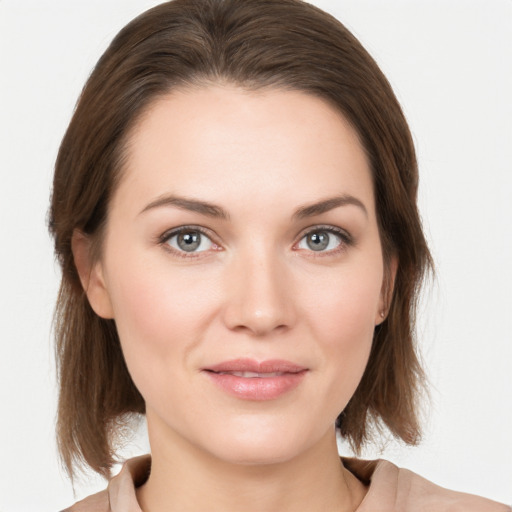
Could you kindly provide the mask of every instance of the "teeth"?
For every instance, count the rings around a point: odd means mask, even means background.
[[[224,374],[231,375],[244,378],[267,378],[281,376],[285,373],[281,372],[262,373],[246,371],[240,372],[235,372],[237,371],[233,372],[219,372],[220,375]]]

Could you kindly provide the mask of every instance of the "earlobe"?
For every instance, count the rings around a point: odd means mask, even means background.
[[[380,325],[387,317],[393,296],[394,286],[398,265],[398,258],[394,255],[393,255],[386,267],[380,295],[379,306],[375,320],[375,325]]]
[[[93,261],[91,254],[91,240],[86,234],[76,229],[73,233],[71,244],[74,261],[82,286],[86,294],[92,308],[101,318],[110,319],[114,318],[113,310],[103,273],[102,265],[100,261]]]

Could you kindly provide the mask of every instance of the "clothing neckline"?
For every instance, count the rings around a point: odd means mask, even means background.
[[[124,463],[120,473],[110,480],[107,491],[112,512],[142,512],[137,500],[136,489],[146,483],[151,471],[151,455],[147,454],[130,459]],[[375,460],[371,461],[345,457],[339,457],[342,465],[369,489],[355,512],[370,512],[370,509],[366,510],[369,502],[371,506],[372,497],[375,492],[375,486],[371,485],[374,475],[382,472],[387,466],[388,472],[394,468],[398,474],[398,468],[391,463],[381,460]],[[392,484],[391,488],[396,487]]]
[[[509,506],[478,496],[445,489],[406,469],[401,469],[392,463],[382,459],[371,461],[342,457],[341,461],[344,467],[362,482],[368,485],[368,491],[355,512],[417,512],[421,511],[452,512],[457,509],[465,512],[512,512]],[[118,475],[111,479],[107,489],[82,500],[66,511],[68,512],[142,512],[137,500],[136,489],[147,481],[151,468],[151,455],[143,455],[126,461]]]

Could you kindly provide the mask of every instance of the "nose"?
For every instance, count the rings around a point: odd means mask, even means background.
[[[292,291],[290,270],[286,268],[286,263],[273,256],[271,250],[254,252],[249,256],[240,255],[232,262],[226,276],[227,293],[224,308],[224,323],[229,329],[247,333],[253,336],[262,337],[276,332],[289,330],[293,325],[296,318]]]

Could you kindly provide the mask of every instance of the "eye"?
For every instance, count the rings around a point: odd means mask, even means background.
[[[162,238],[161,242],[166,244],[178,252],[193,253],[203,252],[212,249],[215,245],[207,235],[198,229],[189,228],[185,227],[180,229],[174,230],[165,234]]]
[[[350,244],[351,241],[349,236],[345,233],[343,231],[332,228],[317,228],[305,234],[299,242],[297,246],[298,248],[317,252],[327,252],[334,251]]]

